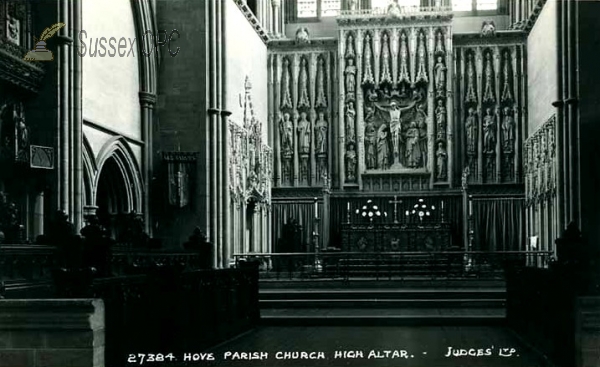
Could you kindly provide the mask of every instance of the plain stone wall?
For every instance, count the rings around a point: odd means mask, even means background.
[[[0,300],[0,367],[104,367],[104,327],[105,323],[104,314],[104,305],[102,301],[90,299],[56,300],[49,299],[43,300],[27,299],[29,300]]]
[[[578,350],[577,367],[596,367],[600,365],[600,297],[581,297],[578,299],[577,316],[576,314],[577,323],[576,334],[577,332]]]

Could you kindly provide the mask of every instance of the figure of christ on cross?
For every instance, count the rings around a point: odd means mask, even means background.
[[[395,224],[398,224],[397,207],[397,205],[402,203],[402,200],[398,200],[396,195],[395,197],[394,195],[394,200],[390,200],[389,202],[390,204],[394,204],[394,217],[393,219]]]
[[[401,129],[401,113],[414,107],[417,101],[412,101],[409,105],[405,107],[399,108],[396,102],[392,101],[389,108],[383,107],[376,103],[373,103],[375,107],[384,112],[388,112],[390,121],[390,131],[392,138],[394,158],[394,163],[392,168],[403,168],[403,167],[399,160],[400,156],[399,151],[400,153]]]

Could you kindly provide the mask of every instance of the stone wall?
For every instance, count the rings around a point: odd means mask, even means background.
[[[100,300],[85,299],[73,300],[0,300],[0,367],[62,367],[66,366],[79,367],[104,367],[104,303]]]

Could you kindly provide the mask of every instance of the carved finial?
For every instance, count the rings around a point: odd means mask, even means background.
[[[496,28],[493,20],[488,20],[490,21],[485,21],[482,23],[481,36],[494,36]]]
[[[249,76],[246,76],[245,83],[245,90],[247,91],[251,90],[252,86],[251,82],[250,81]]]
[[[467,190],[468,186],[468,177],[470,174],[470,169],[468,166],[464,168],[462,175],[462,179],[461,181],[463,190]]]

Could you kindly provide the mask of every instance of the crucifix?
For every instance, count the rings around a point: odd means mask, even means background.
[[[402,203],[402,200],[398,200],[396,195],[395,197],[394,195],[394,200],[390,200],[389,202],[390,204],[394,204],[394,223],[397,224],[399,223],[397,217],[397,205]]]

